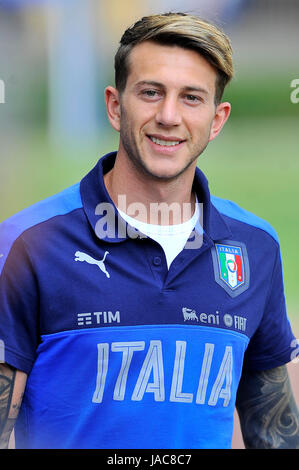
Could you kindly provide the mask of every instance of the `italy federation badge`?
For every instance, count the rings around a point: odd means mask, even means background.
[[[235,297],[248,289],[250,279],[249,262],[246,247],[244,243],[229,240],[224,243],[216,243],[212,249],[212,255],[215,279],[215,280],[231,297]]]

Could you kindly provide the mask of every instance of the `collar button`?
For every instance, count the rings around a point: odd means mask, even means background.
[[[156,255],[153,259],[153,264],[156,266],[160,266],[162,262],[161,257],[157,256]]]

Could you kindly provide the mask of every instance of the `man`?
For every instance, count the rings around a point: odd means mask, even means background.
[[[2,447],[6,445],[20,406],[26,380],[26,389],[15,428],[17,447],[34,448],[230,448],[235,404],[238,408],[245,445],[250,448],[299,448],[298,413],[291,390],[285,364],[291,360],[293,335],[286,315],[279,246],[276,234],[268,224],[230,202],[210,197],[207,181],[197,166],[197,159],[209,142],[218,135],[230,115],[230,103],[220,101],[223,91],[233,74],[230,42],[219,29],[197,17],[173,13],[143,18],[125,32],[115,59],[116,87],[107,87],[105,94],[108,117],[113,128],[120,133],[119,151],[103,157],[81,183],[20,213],[1,225],[2,270],[0,287],[1,315],[0,337],[5,347],[5,362],[1,366],[1,405]]]

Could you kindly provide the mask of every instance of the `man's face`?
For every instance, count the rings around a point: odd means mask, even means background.
[[[216,73],[213,67],[200,55],[195,51],[173,46],[164,46],[148,41],[140,44],[133,49],[129,57],[130,69],[125,89],[120,98],[120,122],[119,126],[120,136],[120,152],[133,163],[134,167],[151,178],[163,180],[172,180],[187,171],[194,171],[197,159],[214,136],[213,131],[217,124],[216,109],[214,101],[216,78]]]

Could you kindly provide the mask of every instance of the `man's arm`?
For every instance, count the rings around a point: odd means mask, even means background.
[[[24,391],[27,377],[25,373],[15,369],[7,364],[0,363],[0,449],[4,449],[8,448],[9,439],[19,412]]]
[[[299,414],[292,391],[286,365],[264,371],[244,371],[239,385],[236,404],[245,447],[250,449],[295,449],[299,448]]]

